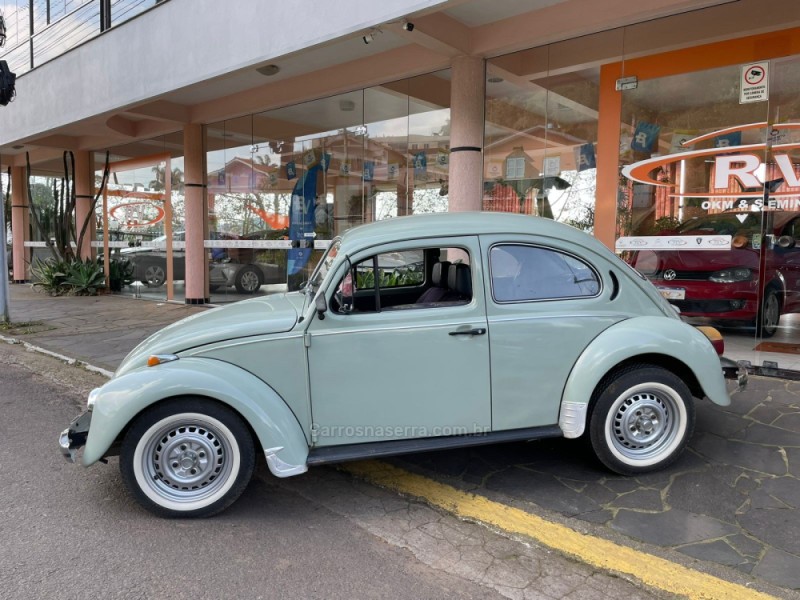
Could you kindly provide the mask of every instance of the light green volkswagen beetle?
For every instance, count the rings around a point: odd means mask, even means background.
[[[677,459],[694,429],[693,396],[724,405],[730,402],[719,357],[708,336],[686,324],[649,283],[588,234],[543,218],[493,213],[452,213],[399,218],[358,227],[333,241],[303,291],[258,298],[198,314],[163,329],[134,348],[108,383],[90,393],[87,410],[60,435],[61,450],[72,461],[81,446],[84,466],[118,453],[123,480],[142,505],[161,517],[205,517],[225,509],[242,493],[252,475],[258,448],[275,477],[303,474],[309,466],[405,453],[547,437],[588,438],[599,459],[614,472],[631,475],[665,467]]]

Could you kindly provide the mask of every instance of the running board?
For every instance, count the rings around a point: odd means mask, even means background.
[[[459,448],[517,441],[527,441],[564,436],[561,429],[556,425],[458,436],[423,438],[407,440],[394,440],[382,442],[372,442],[313,448],[308,455],[307,464],[311,466],[394,456],[398,455]]]

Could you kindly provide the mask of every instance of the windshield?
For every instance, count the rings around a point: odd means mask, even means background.
[[[312,293],[318,290],[338,254],[341,244],[341,238],[336,237],[332,242],[316,266],[311,276],[307,285],[307,291]]]

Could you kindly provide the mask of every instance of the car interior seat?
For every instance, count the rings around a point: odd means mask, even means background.
[[[425,303],[441,301],[448,292],[448,285],[449,271],[451,264],[448,260],[434,263],[431,276],[432,286],[425,290],[415,303]]]
[[[451,301],[469,301],[472,297],[472,286],[470,266],[462,263],[450,264],[448,275],[448,283],[449,291],[442,300]]]

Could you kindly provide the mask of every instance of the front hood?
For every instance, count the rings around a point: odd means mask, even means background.
[[[115,374],[115,377],[145,365],[149,356],[156,354],[173,354],[210,343],[238,338],[290,331],[297,323],[299,311],[302,310],[304,296],[298,292],[284,294],[277,294],[252,299],[199,313],[176,322],[162,329],[141,342],[122,362]]]

